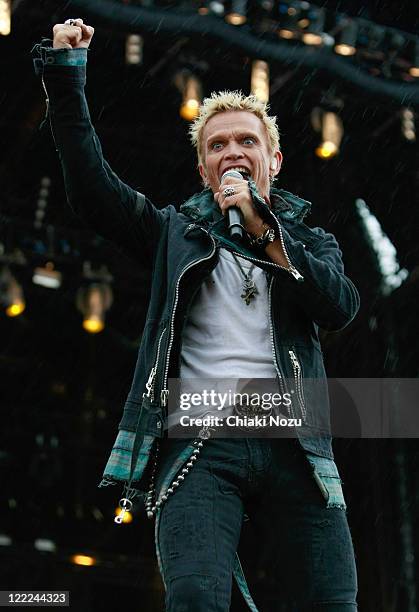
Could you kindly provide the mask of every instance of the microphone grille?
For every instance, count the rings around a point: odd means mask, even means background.
[[[221,182],[223,182],[224,179],[228,177],[243,179],[244,178],[242,174],[237,170],[226,170],[228,171],[224,172],[221,178]]]

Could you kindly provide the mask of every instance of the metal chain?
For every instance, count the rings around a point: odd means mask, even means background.
[[[165,492],[161,495],[159,500],[156,501],[155,494],[155,480],[157,472],[159,449],[159,445],[157,441],[154,457],[154,463],[150,478],[150,484],[146,499],[145,506],[148,518],[151,519],[155,516],[157,512],[167,500],[169,496],[174,494],[177,489],[185,479],[185,477],[196,462],[203,446],[203,440],[208,439],[210,436],[209,427],[205,427],[199,432],[199,436],[193,441],[194,449],[185,467],[181,469],[179,474],[167,488]]]

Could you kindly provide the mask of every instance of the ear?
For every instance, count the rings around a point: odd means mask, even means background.
[[[281,152],[280,151],[276,151],[272,157],[270,166],[271,176],[276,176],[279,172],[280,171],[283,157]]]
[[[205,169],[203,165],[202,163],[198,164],[198,169],[203,182],[205,186],[208,186],[208,181]]]

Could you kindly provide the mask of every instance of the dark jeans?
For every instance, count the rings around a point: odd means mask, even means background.
[[[157,528],[157,537],[162,574],[166,589],[166,612],[226,612],[230,606],[233,562],[239,541],[244,515],[248,516],[258,533],[261,551],[271,551],[268,568],[274,572],[277,589],[276,604],[271,610],[292,612],[353,612],[357,610],[356,602],[357,582],[353,549],[345,511],[340,508],[327,508],[325,499],[313,477],[309,464],[299,443],[292,439],[273,440],[255,439],[218,439],[205,442],[200,457],[181,485],[162,508]],[[163,445],[157,488],[187,441],[183,440],[166,440]],[[243,599],[243,611],[247,607]]]

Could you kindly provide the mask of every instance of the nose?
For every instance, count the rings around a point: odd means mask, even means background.
[[[224,149],[225,155],[225,159],[230,160],[236,160],[244,157],[240,144],[234,141],[233,142],[229,142],[228,146]]]

